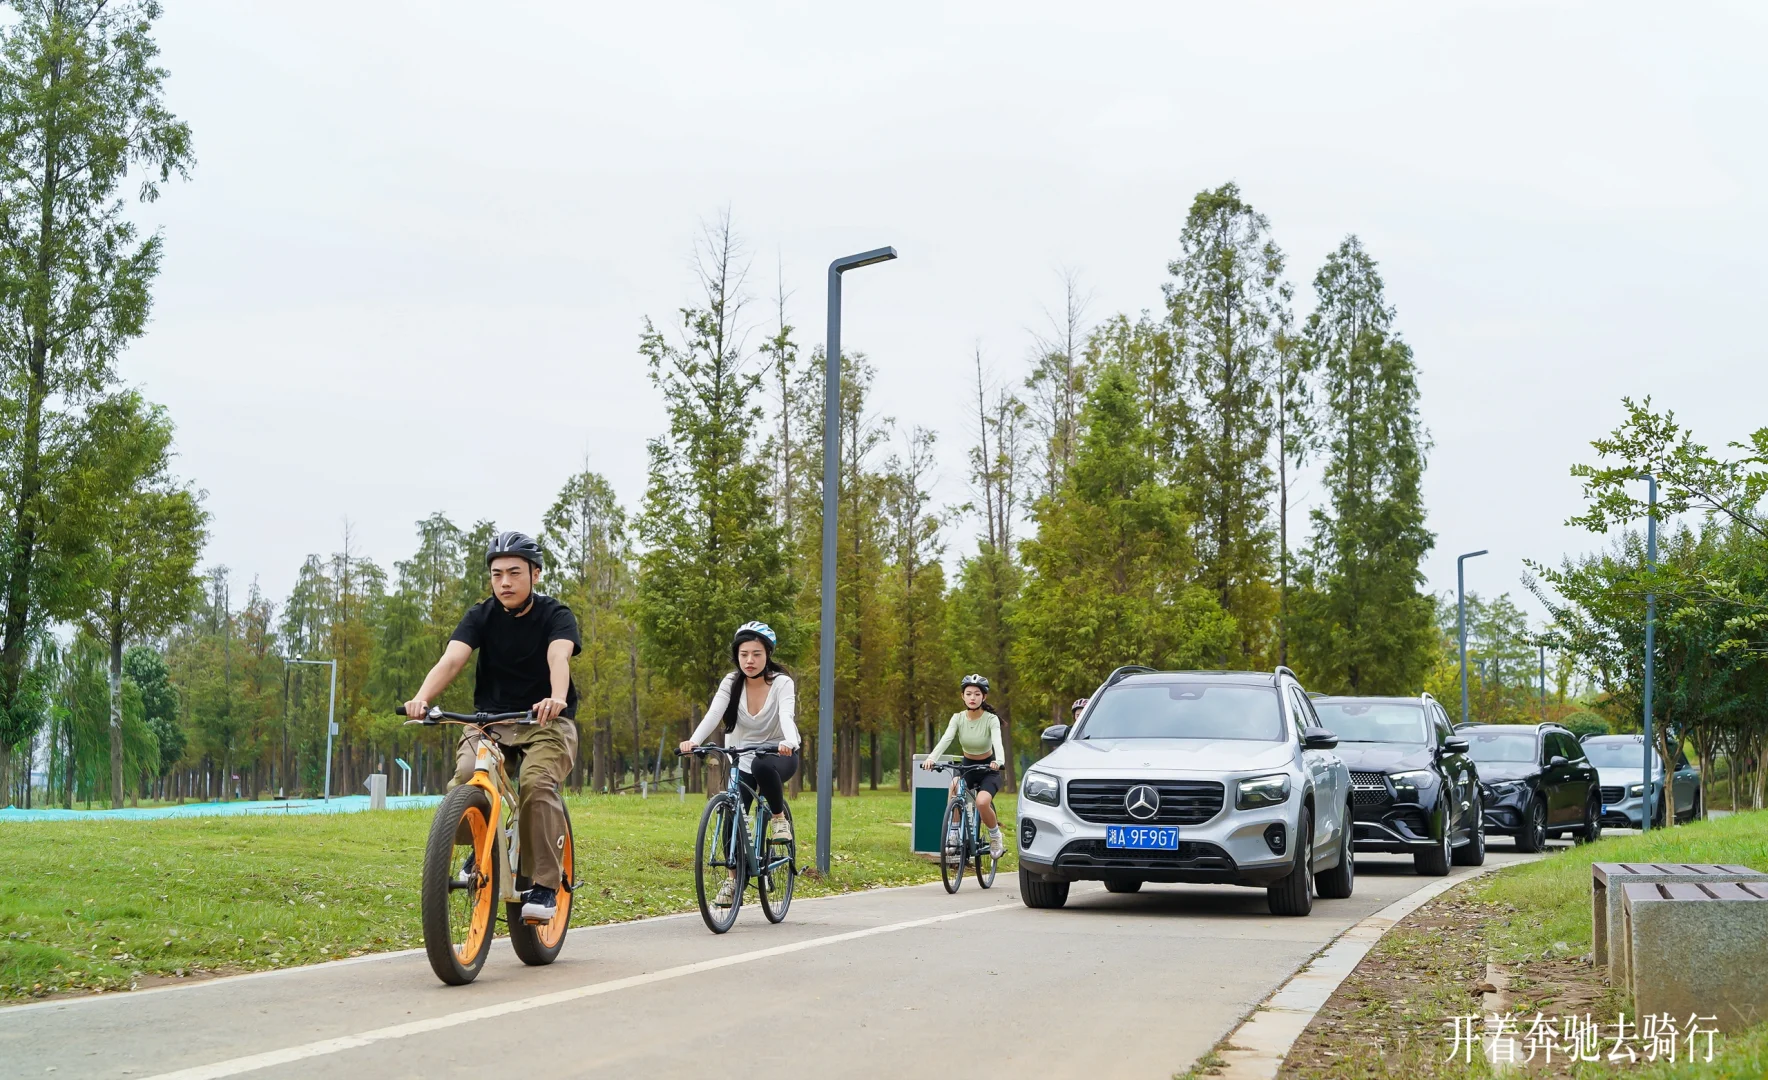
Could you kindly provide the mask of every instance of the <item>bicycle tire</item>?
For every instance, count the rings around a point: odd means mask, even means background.
[[[506,904],[506,917],[512,949],[523,963],[530,966],[543,966],[553,963],[561,951],[569,924],[575,876],[574,853],[574,834],[567,809],[565,843],[561,853],[561,885],[556,900],[557,907],[554,917],[544,924],[529,925],[521,917],[522,902]]]
[[[784,921],[795,891],[796,867],[795,854],[796,832],[794,827],[792,841],[779,841],[768,838],[763,841],[764,847],[760,862],[761,872],[757,879],[758,892],[763,912],[769,922],[776,924]],[[783,888],[781,888],[782,870],[769,871],[771,862],[783,855],[786,861],[783,870]],[[783,814],[788,823],[793,824],[789,804]]]
[[[716,935],[729,930],[736,920],[746,886],[746,846],[741,812],[736,800],[727,792],[721,792],[708,800],[702,815],[695,846],[695,882],[699,908],[706,926]],[[731,905],[723,910],[712,903],[718,889],[730,874],[730,854],[733,850],[739,853],[735,861],[734,872],[736,883]],[[713,869],[712,894],[708,893],[708,868]]]
[[[980,818],[978,813],[975,836],[974,872],[979,885],[983,889],[991,888],[995,880],[998,862],[985,838],[981,834]]]
[[[947,807],[941,821],[941,855],[940,860],[942,881],[948,894],[956,894],[960,889],[965,872],[966,852],[965,848],[968,838],[965,831],[965,819],[962,801],[954,797],[948,801]]]
[[[427,841],[421,881],[421,917],[426,954],[437,977],[447,985],[464,985],[474,980],[485,962],[495,930],[495,911],[499,888],[499,864],[496,852],[497,836],[485,837],[490,825],[490,802],[482,788],[464,784],[448,793],[438,808]],[[466,848],[475,851],[491,851],[490,867],[479,867],[472,885],[456,887],[454,868],[464,862]],[[456,838],[463,830],[471,842],[467,845],[456,845]]]

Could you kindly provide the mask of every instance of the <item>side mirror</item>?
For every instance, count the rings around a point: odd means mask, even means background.
[[[1302,746],[1303,750],[1327,750],[1334,749],[1338,744],[1338,737],[1327,729],[1320,727],[1308,727],[1303,730]]]
[[[1044,729],[1040,737],[1040,742],[1045,755],[1055,750],[1066,738],[1070,730],[1070,725],[1059,724],[1050,726]]]
[[[1568,759],[1561,755],[1553,755],[1548,762],[1549,767],[1554,768],[1562,767],[1568,764]]]
[[[1444,740],[1441,748],[1443,753],[1454,754],[1463,754],[1469,752],[1470,746],[1466,739],[1459,737],[1451,737]]]

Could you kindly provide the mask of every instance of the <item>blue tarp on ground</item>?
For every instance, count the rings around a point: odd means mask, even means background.
[[[22,810],[11,806],[0,810],[0,822],[152,820],[156,819],[213,816],[342,813],[366,811],[369,807],[368,795],[338,796],[329,800],[301,799],[254,801],[214,802],[151,808],[129,808],[85,811],[55,808]],[[415,809],[434,806],[442,800],[440,795],[388,796],[388,809]]]

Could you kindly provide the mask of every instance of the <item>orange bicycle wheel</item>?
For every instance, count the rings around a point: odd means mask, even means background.
[[[553,918],[545,923],[530,925],[522,920],[520,903],[506,905],[506,916],[512,948],[523,963],[533,966],[547,965],[553,962],[561,951],[569,924],[573,892],[576,884],[574,860],[574,836],[567,811],[565,841],[561,854],[561,885],[556,900],[556,912]]]
[[[448,793],[436,813],[427,842],[421,885],[422,921],[426,953],[435,974],[445,983],[456,986],[472,982],[482,968],[493,936],[499,870],[495,847],[497,840],[490,830],[490,801],[483,789],[465,784]],[[473,860],[470,874],[467,868],[469,854]]]

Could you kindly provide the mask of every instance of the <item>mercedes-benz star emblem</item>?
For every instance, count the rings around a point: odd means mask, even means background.
[[[1153,786],[1144,784],[1131,787],[1125,796],[1125,808],[1130,817],[1138,821],[1147,821],[1153,819],[1158,813],[1160,805],[1160,794]]]

